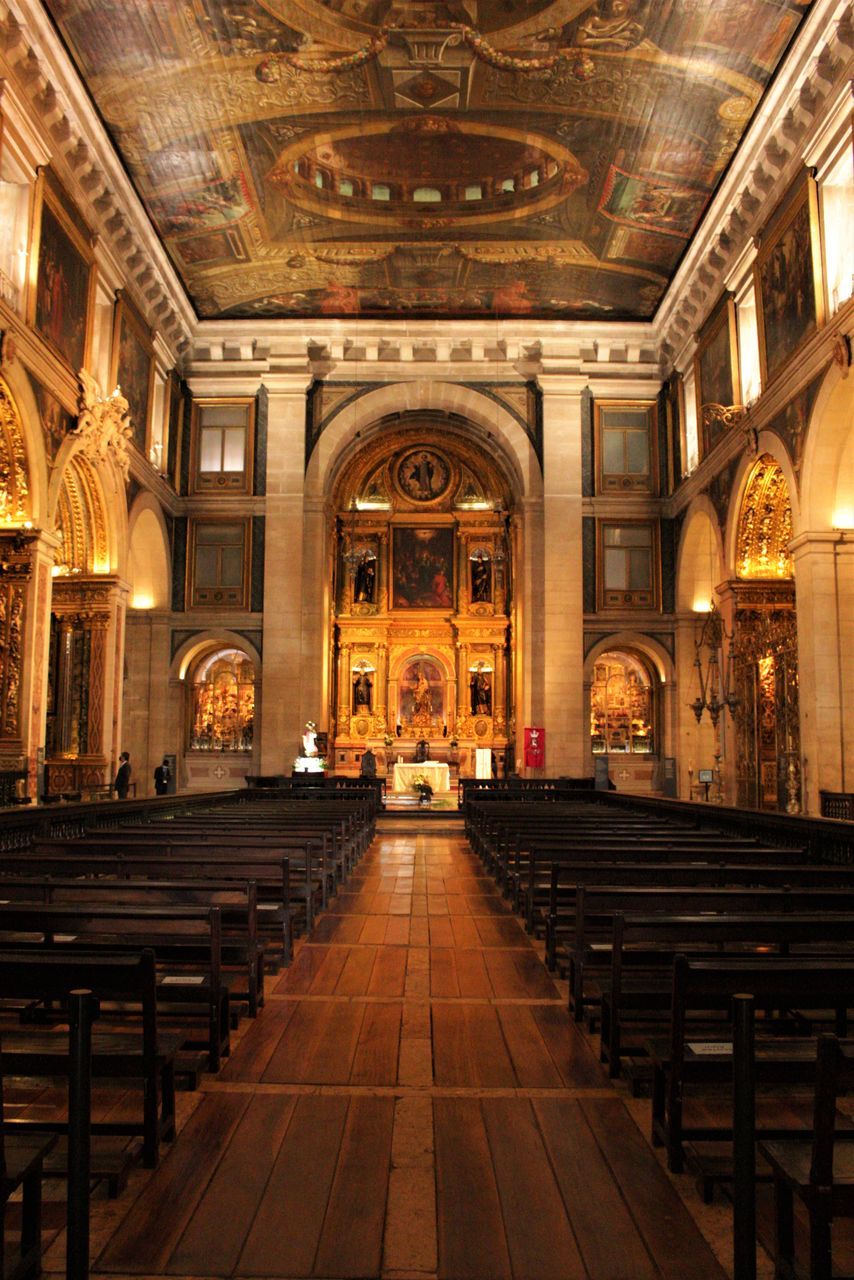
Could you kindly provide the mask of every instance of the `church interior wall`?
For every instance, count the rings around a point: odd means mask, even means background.
[[[173,660],[197,640],[255,635],[258,688],[255,738],[235,765],[263,773],[286,772],[306,719],[329,728],[336,675],[332,589],[336,481],[354,450],[385,429],[388,415],[418,411],[465,420],[476,447],[503,459],[514,492],[508,535],[515,575],[511,674],[517,737],[527,724],[547,727],[547,774],[588,774],[592,763],[589,707],[591,662],[613,643],[648,655],[660,679],[657,760],[676,758],[680,795],[690,795],[693,773],[717,760],[721,795],[734,799],[733,722],[724,711],[719,732],[692,711],[700,604],[716,601],[731,632],[738,524],[745,485],[756,457],[769,454],[782,465],[790,497],[798,643],[803,807],[815,813],[821,791],[854,786],[854,673],[844,657],[854,643],[854,405],[852,399],[851,207],[850,16],[824,2],[825,29],[813,22],[782,73],[652,322],[459,321],[198,321],[94,114],[78,93],[52,106],[39,77],[25,76],[7,5],[0,7],[3,25],[0,178],[26,192],[14,225],[26,268],[0,290],[0,369],[22,427],[29,491],[27,514],[3,520],[0,538],[21,562],[23,642],[17,680],[24,709],[14,735],[0,743],[0,761],[23,770],[35,797],[54,685],[51,617],[60,614],[92,644],[82,618],[88,591],[97,614],[97,750],[84,769],[71,760],[63,775],[71,791],[108,782],[120,748],[131,750],[142,795],[164,750],[181,756],[186,746],[186,692]],[[797,199],[806,182],[821,298],[815,324],[771,379],[755,294],[760,271],[780,240],[783,202]],[[85,367],[91,386],[56,343],[69,337],[60,316],[54,342],[34,320],[42,203],[54,211],[90,268]],[[184,396],[200,401],[264,397],[266,411],[255,419],[257,455],[245,491],[233,496],[192,491],[198,425],[184,411]],[[596,470],[599,408],[634,401],[659,407],[648,490],[606,491]],[[200,606],[188,598],[198,526],[242,524],[245,592],[238,607]],[[604,571],[607,529],[651,529],[652,579],[647,600],[607,601]],[[77,458],[90,476],[96,562],[65,573],[58,534],[62,487]],[[703,363],[723,308],[732,314],[733,403],[712,414],[702,395]],[[111,393],[119,374],[124,306],[148,375],[126,411]],[[53,37],[38,43],[38,72],[62,91],[70,74]],[[308,451],[306,396],[321,383],[333,407]],[[525,403],[532,385],[541,401],[540,455]],[[214,775],[203,769],[184,782],[197,786]]]

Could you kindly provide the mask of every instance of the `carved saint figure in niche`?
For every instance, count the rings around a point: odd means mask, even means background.
[[[355,604],[362,603],[374,604],[376,572],[376,559],[364,553],[358,563],[355,574],[353,599]]]
[[[356,675],[353,685],[353,709],[355,714],[361,711],[370,711],[372,702],[372,683],[366,670],[360,670]]]
[[[491,684],[487,672],[480,670],[472,673],[470,682],[471,704],[471,715],[491,715],[492,710],[491,699]]]
[[[471,560],[471,595],[472,603],[490,603],[492,596],[492,570],[490,561],[485,556],[479,556]]]
[[[423,667],[419,666],[413,694],[413,702],[415,713],[432,713],[432,697],[429,684],[424,674]]]

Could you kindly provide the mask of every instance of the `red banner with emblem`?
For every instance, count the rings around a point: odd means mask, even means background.
[[[524,749],[525,767],[530,768],[544,768],[545,762],[545,729],[536,727],[526,727],[524,731]]]

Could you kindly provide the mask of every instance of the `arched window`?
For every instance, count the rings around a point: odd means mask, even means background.
[[[236,649],[220,649],[203,657],[196,667],[191,680],[191,709],[188,746],[191,751],[252,751],[254,731],[255,689],[255,669],[247,655]]]
[[[652,754],[655,750],[654,688],[650,673],[640,659],[630,653],[614,651],[603,654],[595,663],[591,691],[591,728],[593,754]]]

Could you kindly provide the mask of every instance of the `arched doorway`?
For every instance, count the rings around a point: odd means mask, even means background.
[[[195,646],[186,661],[183,677],[184,690],[183,737],[179,771],[188,788],[208,789],[242,784],[246,775],[254,773],[255,730],[259,685],[259,673],[253,657],[237,644],[212,639]]]
[[[797,627],[795,589],[789,546],[792,538],[792,511],[788,485],[781,466],[770,454],[762,454],[749,474],[739,512],[735,550],[737,579],[731,583],[735,606],[731,659],[736,708],[736,793],[738,806],[801,812],[801,775]]]
[[[443,415],[412,411],[383,424],[345,460],[333,489],[335,524],[330,630],[333,640],[329,720],[336,772],[357,773],[361,752],[369,744],[380,759],[412,761],[419,743],[427,741],[431,757],[473,774],[476,747],[492,750],[501,769],[513,732],[512,642],[513,567],[508,529],[513,500],[511,485],[497,458],[486,455],[463,424]]]

